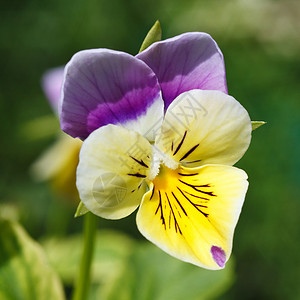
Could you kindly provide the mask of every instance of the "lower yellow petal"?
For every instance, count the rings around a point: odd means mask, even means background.
[[[173,170],[161,165],[160,172],[151,185],[150,191],[145,194],[137,216],[137,225],[142,234],[148,239],[168,253],[184,261],[209,269],[218,269],[223,268],[231,253],[233,234],[245,196],[248,185],[246,172],[234,167],[219,165],[206,165],[206,166],[190,169],[182,167]]]

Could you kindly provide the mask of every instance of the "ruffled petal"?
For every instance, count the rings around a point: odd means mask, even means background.
[[[92,132],[102,126],[109,124],[121,125],[129,128],[133,128],[142,135],[148,137],[149,132],[154,125],[159,126],[163,116],[163,102],[161,98],[161,91],[156,77],[152,70],[143,62],[133,56],[122,52],[105,49],[93,49],[76,53],[66,67],[65,72],[61,105],[60,110],[60,117],[62,130],[74,137],[78,137],[84,139]]]
[[[224,59],[221,51],[215,41],[206,33],[194,32],[187,33],[162,41],[153,44],[144,51],[136,56],[142,60],[154,71],[158,78],[162,91],[166,109],[175,98],[182,93],[193,89],[218,90],[227,93],[227,88]]]
[[[252,128],[250,118],[246,110],[232,97],[219,91],[197,90],[194,90],[184,93],[177,97],[167,110],[166,115],[161,130],[156,139],[156,146],[170,157],[183,165],[190,167],[195,167],[211,163],[218,164],[233,165],[242,157],[250,144]]]
[[[137,215],[137,224],[140,231],[144,236],[163,250],[181,260],[209,269],[218,269],[223,268],[231,253],[234,229],[237,223],[244,200],[248,185],[246,172],[230,166],[214,165],[209,165],[192,169],[181,167],[175,170],[164,167],[154,180],[152,186],[143,199]]]
[[[81,200],[90,211],[99,216],[109,219],[117,219],[125,217],[134,211],[138,206],[147,188],[145,181],[149,172],[151,160],[152,147],[148,141],[142,136],[136,132],[116,125],[107,125],[96,130],[85,140],[80,151],[79,164],[77,170],[77,186]]]
[[[61,91],[63,80],[64,71],[64,67],[58,67],[49,70],[45,72],[42,78],[42,87],[45,94],[54,112],[57,113],[58,111],[58,107]]]

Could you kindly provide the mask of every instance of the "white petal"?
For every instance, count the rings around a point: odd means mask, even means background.
[[[142,136],[136,132],[116,125],[108,125],[95,130],[84,142],[80,154],[79,164],[77,170],[77,186],[81,199],[84,204],[90,211],[99,216],[110,219],[117,219],[125,217],[134,211],[140,203],[143,195],[146,191],[147,187],[145,180],[149,174],[152,148],[149,142]]]
[[[160,133],[157,137],[156,142],[156,146],[170,157],[188,167],[194,167],[211,163],[218,164],[233,165],[241,158],[249,146],[251,138],[251,122],[248,114],[241,104],[232,97],[220,91],[194,90],[180,94],[168,108]]]
[[[141,115],[135,120],[129,121],[123,124],[123,126],[129,129],[137,131],[139,133],[145,137],[148,141],[153,142],[155,141],[155,138],[161,126],[163,120],[164,112],[164,106],[163,101],[161,98],[157,98],[153,103],[152,105],[148,107],[146,113],[142,115]]]

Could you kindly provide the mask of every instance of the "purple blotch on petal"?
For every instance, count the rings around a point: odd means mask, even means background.
[[[184,92],[195,89],[212,90],[219,90],[227,94],[227,88],[224,59],[221,51],[215,41],[207,33],[191,32],[180,35],[163,41],[157,42],[153,44],[145,50],[138,54],[137,57],[145,62],[155,73],[161,86],[163,98],[165,103],[165,110],[169,106],[172,101],[179,95]]]
[[[60,119],[62,129],[71,136],[83,139],[87,138],[90,133],[102,126],[109,124],[115,124],[122,125],[129,121],[136,120],[141,116],[145,115],[149,107],[153,104],[155,100],[161,97],[161,92],[156,76],[150,68],[143,62],[131,55],[123,52],[105,49],[93,49],[83,51],[76,53],[66,67],[60,111]]]
[[[225,251],[221,248],[217,246],[212,246],[211,248],[211,252],[214,260],[218,265],[219,267],[224,268],[226,260],[226,256]]]

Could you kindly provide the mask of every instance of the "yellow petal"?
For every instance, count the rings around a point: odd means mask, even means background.
[[[57,176],[62,176],[61,172],[66,172],[66,168],[71,168],[74,170],[76,169],[78,162],[78,157],[82,142],[81,140],[73,138],[64,133],[62,133],[54,144],[45,151],[32,166],[30,171],[35,179],[43,181],[52,179]]]
[[[219,165],[208,165],[192,169],[180,167],[174,171],[162,166],[159,174],[154,180],[149,192],[144,197],[137,215],[138,228],[144,236],[163,250],[177,258],[208,269],[218,269],[223,268],[231,253],[233,234],[245,196],[248,185],[246,172],[234,167]]]
[[[178,96],[169,107],[162,125],[161,130],[156,139],[156,145],[160,150],[187,167],[194,167],[207,164],[218,164],[233,165],[241,158],[249,146],[251,138],[251,122],[247,111],[232,97],[219,91],[197,90],[191,90]]]
[[[80,148],[82,144],[81,140],[73,138],[64,133],[62,133],[56,142],[44,152],[32,166],[30,171],[35,179],[41,181],[50,181],[53,188],[56,192],[75,203],[79,202],[79,197],[76,185],[76,169],[78,164]]]
[[[99,216],[110,219],[117,219],[125,217],[134,211],[140,203],[143,195],[146,191],[147,185],[145,182],[150,170],[152,147],[148,141],[142,136],[136,132],[116,125],[108,125],[102,127],[95,131],[84,141],[80,154],[79,164],[77,170],[77,186],[81,200],[90,211]]]

